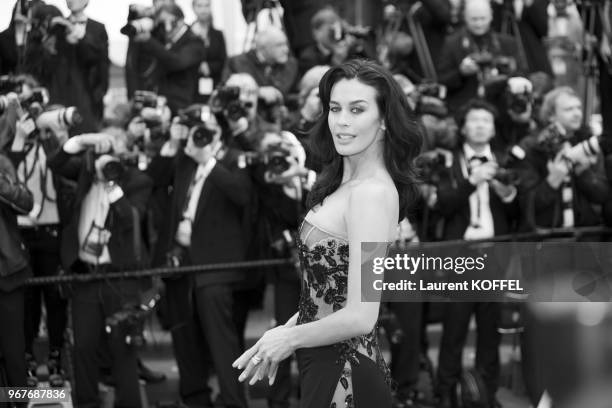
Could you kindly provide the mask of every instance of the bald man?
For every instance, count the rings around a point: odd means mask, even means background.
[[[223,82],[233,73],[247,73],[253,76],[259,87],[260,98],[269,103],[275,102],[280,95],[287,96],[293,89],[298,77],[298,67],[296,59],[290,53],[287,37],[283,31],[275,27],[269,27],[257,33],[255,40],[255,48],[245,53],[230,58],[225,68],[223,76]]]
[[[466,0],[463,18],[465,23],[464,27],[446,38],[440,57],[438,69],[439,81],[448,87],[448,96],[447,100],[450,110],[454,112],[472,98],[479,96],[479,76],[494,77],[496,73],[492,69],[484,70],[477,64],[477,56],[487,52],[496,57],[506,57],[510,62],[510,66],[506,73],[499,69],[499,79],[519,74],[524,71],[519,58],[516,40],[509,36],[493,32],[491,26],[493,19],[493,11],[489,0]],[[485,92],[488,99],[494,100],[497,95],[493,94],[491,88],[487,88]]]

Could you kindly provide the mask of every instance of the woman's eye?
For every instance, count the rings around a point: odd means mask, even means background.
[[[354,107],[355,108],[351,108],[351,112],[355,114],[357,114],[363,112],[363,109],[362,108]]]
[[[336,113],[340,111],[340,108],[335,106],[331,107],[330,106],[330,111]]]

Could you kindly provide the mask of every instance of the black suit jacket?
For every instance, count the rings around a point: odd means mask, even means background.
[[[188,30],[168,49],[156,39],[152,38],[140,44],[141,52],[149,53],[156,58],[156,66],[157,72],[155,76],[158,81],[158,92],[167,98],[169,107],[174,114],[179,109],[187,107],[193,102],[198,82],[198,69],[201,62],[205,60],[205,50],[201,39]]]
[[[24,245],[21,238],[17,222],[17,214],[26,214],[32,209],[33,201],[32,195],[25,186],[18,183],[14,168],[11,161],[0,152],[0,291],[11,291],[20,286],[31,274]]]
[[[192,226],[191,246],[187,249],[190,262],[195,265],[241,261],[246,258],[249,239],[246,232],[247,214],[251,200],[251,182],[247,171],[237,167],[238,150],[229,149],[223,158],[217,162],[206,179],[201,192],[195,217]],[[176,157],[155,157],[146,171],[158,186],[173,185],[173,194],[168,219],[169,225],[167,237],[159,237],[167,242],[166,251],[175,246],[175,235],[186,204],[188,190],[198,166],[192,159],[180,152]],[[244,270],[225,270],[218,273],[198,274],[195,279],[198,285],[233,282],[244,278]]]
[[[546,49],[544,45],[544,40],[548,35],[548,16],[547,9],[549,2],[548,0],[535,0],[533,4],[524,8],[521,18],[518,22],[518,28],[522,41],[526,59],[527,69],[527,73],[543,72],[552,75],[552,70]],[[501,29],[502,17],[502,11],[505,6],[494,3],[494,24],[498,30]]]
[[[536,227],[552,228],[551,227],[562,227],[562,188],[553,189],[546,180],[548,173],[547,167],[548,157],[539,149],[534,141],[536,136],[527,137],[523,144],[527,150],[527,155],[524,161],[523,191],[521,202],[525,216],[522,220],[521,229],[526,230],[532,230]],[[603,168],[595,165],[578,175],[572,174],[571,181],[573,196],[574,222],[577,227],[599,225],[602,221],[601,217],[594,207],[603,204],[609,198],[610,186]],[[588,137],[589,133],[580,131],[569,141],[573,146]]]
[[[438,69],[439,81],[447,87],[448,91],[447,101],[451,111],[455,111],[465,104],[469,100],[476,97],[478,88],[478,80],[476,75],[466,77],[461,74],[459,67],[463,59],[478,49],[477,48],[472,38],[465,29],[461,29],[446,38],[444,45],[441,52]],[[492,33],[485,42],[489,51],[494,55],[501,56],[513,57],[518,64],[520,64],[517,52],[517,47],[515,39],[502,34]],[[518,65],[516,75],[524,71],[524,66]]]
[[[235,56],[228,59],[223,75],[223,81],[227,80],[232,73],[247,73],[251,75],[259,86],[272,86],[280,90],[283,95],[288,95],[292,90],[298,78],[298,65],[297,61],[294,57],[290,56],[286,64],[278,64],[272,65],[268,73],[266,73],[266,65],[259,60],[254,50]]]
[[[135,240],[135,228],[139,228],[135,223],[140,223],[145,214],[147,203],[151,194],[152,182],[147,175],[134,168],[128,168],[119,183],[124,193],[123,197],[111,204],[105,226],[112,234],[108,245],[113,267],[122,270],[135,269],[146,266],[146,257],[137,251],[138,244]],[[78,155],[70,155],[60,148],[55,154],[47,159],[48,166],[57,174],[73,180],[77,180],[77,186],[70,219],[66,221],[63,230],[63,238],[61,244],[61,256],[63,267],[69,270],[77,260],[79,251],[78,230],[82,202],[93,182],[93,173],[86,167],[85,153]],[[133,209],[137,209],[138,221],[135,219]]]
[[[205,54],[205,58],[204,60],[208,65],[211,72],[209,76],[213,79],[215,87],[220,84],[222,72],[227,58],[226,43],[223,33],[219,30],[210,27],[208,34],[208,41],[203,43]]]
[[[463,158],[463,150],[454,152],[452,165],[439,184],[437,195],[437,208],[445,220],[445,227],[443,235],[443,240],[463,239],[464,234],[470,222],[470,216],[469,197],[476,189],[463,174],[460,163]],[[516,197],[511,203],[504,203],[493,189],[489,186],[489,204],[493,218],[495,235],[500,235],[511,233],[513,224],[518,214],[518,203]],[[499,160],[500,156],[494,153],[495,157]]]

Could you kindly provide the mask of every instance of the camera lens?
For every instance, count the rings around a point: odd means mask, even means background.
[[[213,139],[215,132],[202,125],[197,125],[192,128],[192,135],[193,143],[196,147],[201,148],[211,143]]]
[[[111,181],[116,182],[121,178],[125,170],[121,162],[117,160],[113,160],[105,164],[102,170],[102,174],[107,181]]]
[[[290,168],[290,164],[287,159],[287,154],[283,152],[279,151],[273,151],[269,153],[266,162],[266,170],[274,174],[281,174]]]

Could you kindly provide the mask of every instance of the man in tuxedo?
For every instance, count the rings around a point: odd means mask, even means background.
[[[511,232],[511,228],[516,212],[516,187],[504,184],[495,178],[500,157],[491,150],[490,143],[495,134],[495,109],[489,103],[479,100],[471,100],[459,114],[458,124],[464,141],[453,155],[453,161],[448,174],[438,185],[438,209],[445,219],[445,227],[444,238],[448,240],[463,239],[468,240],[485,239]],[[441,398],[439,407],[450,407],[452,386],[459,380],[462,366],[462,352],[465,342],[472,313],[476,313],[477,333],[476,368],[482,376],[487,387],[491,408],[496,407],[498,403],[495,398],[499,379],[499,357],[498,352],[500,337],[497,328],[499,313],[499,304],[490,302],[456,302],[448,305],[443,321],[443,334],[441,342],[438,371],[438,392]]]
[[[451,112],[455,112],[469,100],[476,97],[494,98],[497,91],[503,89],[503,80],[525,70],[518,57],[516,40],[511,37],[493,32],[491,26],[493,15],[490,0],[467,0],[464,9],[464,18],[465,26],[446,38],[440,57],[437,70],[440,82],[446,86],[448,90],[447,102]],[[501,83],[501,89],[493,85]]]
[[[127,149],[121,137],[104,134],[83,134],[69,139],[47,162],[54,173],[78,182],[71,210],[71,217],[64,226],[61,247],[62,264],[66,271],[78,274],[115,272],[141,268],[146,265],[145,256],[138,232],[151,192],[152,183],[147,176],[135,168],[121,166],[121,171],[110,172],[108,165],[119,166],[118,156]],[[112,372],[115,382],[115,406],[136,408],[141,406],[138,379],[136,350],[127,344],[125,335],[118,326],[107,338],[104,331],[106,319],[124,307],[126,302],[140,303],[141,282],[137,279],[126,279],[117,283],[105,281],[75,285],[72,300],[72,322],[74,334],[75,405],[82,407],[99,407],[98,393],[100,340],[107,339],[112,357]]]
[[[184,21],[184,14],[178,5],[161,5],[157,11],[155,20],[164,27],[165,39],[157,38],[149,32],[139,33],[133,40],[139,43],[141,53],[148,53],[155,57],[157,63],[154,75],[156,83],[156,91],[167,98],[169,107],[174,114],[179,110],[190,105],[194,100],[198,83],[200,64],[205,60],[206,52],[202,41],[189,27]]]
[[[272,26],[258,32],[255,39],[255,48],[245,53],[229,58],[222,77],[225,82],[233,73],[248,73],[254,78],[259,88],[259,97],[268,104],[272,104],[282,101],[292,90],[298,78],[298,67],[296,59],[291,55],[287,38],[282,30]]]
[[[203,146],[193,138],[195,128],[187,129],[182,125],[172,124],[171,138],[152,161],[147,171],[159,186],[173,186],[173,192],[167,240],[168,257],[170,265],[204,265],[213,263],[243,261],[246,256],[248,238],[245,229],[251,194],[251,182],[247,171],[238,167],[239,151],[226,145],[214,115],[209,112],[203,125],[212,136],[210,141]],[[244,272],[239,270],[225,270],[181,277],[166,281],[166,292],[173,345],[180,376],[180,392],[183,402],[190,406],[209,406],[211,390],[207,385],[208,374],[213,370],[219,378],[221,404],[228,407],[246,407],[245,393],[231,364],[240,354],[240,343],[236,327],[233,321],[233,300],[231,284],[245,279]],[[181,148],[186,138],[186,146]]]

